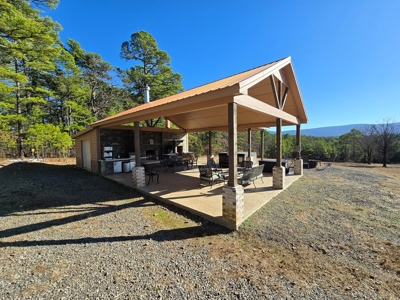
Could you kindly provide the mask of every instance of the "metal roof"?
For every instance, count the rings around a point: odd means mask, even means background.
[[[275,121],[277,117],[283,118],[283,125],[306,123],[308,120],[292,66],[290,56],[238,74],[221,79],[165,98],[146,103],[91,124],[90,128],[99,127],[110,127],[153,118],[164,117],[188,132],[197,131],[219,130],[224,131],[227,127],[227,103],[235,101],[238,105],[238,129],[268,127],[275,126]],[[282,110],[276,107],[274,95],[270,79],[271,76],[282,83],[282,89],[287,87],[289,91],[285,105]]]

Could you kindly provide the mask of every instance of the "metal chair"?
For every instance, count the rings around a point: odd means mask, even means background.
[[[150,182],[150,178],[154,183],[154,179],[155,175],[157,178],[157,182],[159,185],[159,167],[162,165],[158,164],[146,164],[144,165],[145,171],[145,176],[148,176],[149,178],[147,185],[148,186]]]
[[[198,157],[196,156],[191,158],[187,161],[187,169],[193,169],[195,165],[197,166]]]
[[[208,182],[211,187],[214,182],[221,182],[222,179],[219,172],[217,172],[207,166],[198,166],[198,167],[200,174],[200,182],[199,186],[201,185],[202,181],[204,181]]]
[[[184,168],[184,161],[182,156],[178,156],[176,160],[175,161],[174,168],[182,167],[182,171]]]

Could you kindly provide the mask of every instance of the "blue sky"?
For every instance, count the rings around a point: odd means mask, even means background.
[[[181,1],[75,0],[61,0],[58,8],[47,13],[64,28],[60,35],[64,42],[69,37],[79,42],[86,51],[100,54],[105,61],[125,69],[133,65],[132,61],[126,62],[119,58],[121,43],[129,40],[131,34],[141,30],[149,32],[156,40],[160,49],[165,50],[170,56],[173,70],[182,75],[184,88],[188,89],[262,65],[288,56],[292,56],[292,61],[309,120],[302,128],[307,128],[364,123],[376,123],[390,117],[399,121],[400,103],[400,1],[395,0],[365,1],[299,1],[221,1]]]

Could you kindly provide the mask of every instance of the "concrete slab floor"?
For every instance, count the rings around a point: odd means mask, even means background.
[[[199,170],[196,168],[192,170],[186,170],[174,172],[160,172],[159,183],[156,182],[156,178],[147,186],[135,189],[141,192],[165,202],[189,211],[206,219],[225,226],[222,216],[222,188],[225,183],[217,183],[210,186],[204,183],[200,187]],[[244,221],[283,190],[276,190],[272,188],[272,174],[268,173],[264,173],[263,180],[257,179],[255,182],[256,187],[252,184],[244,187]],[[133,188],[131,173],[116,173],[105,177]],[[285,189],[302,176],[299,175],[288,174],[285,178]],[[146,175],[146,185],[148,181],[148,177]]]

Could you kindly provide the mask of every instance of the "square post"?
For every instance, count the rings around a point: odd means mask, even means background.
[[[251,161],[251,147],[252,149],[251,140],[251,128],[248,128],[248,157],[246,159],[247,161]]]
[[[242,186],[237,184],[237,104],[233,102],[228,104],[228,118],[229,152],[229,174],[228,185],[223,187],[222,192],[222,211],[223,219],[227,227],[237,230],[239,226],[244,220],[244,190]]]
[[[208,159],[210,159],[212,156],[212,133],[213,132],[209,131],[209,155]]]
[[[135,150],[135,156],[136,164],[134,168],[132,170],[132,182],[134,187],[141,187],[145,186],[145,173],[144,168],[145,167],[141,166],[141,161],[140,156],[141,158],[140,149],[140,137],[139,122],[135,120],[134,124],[134,128]]]
[[[263,130],[260,131],[261,135],[261,154],[260,156],[262,161],[264,158],[264,152],[265,146],[264,142],[265,144],[264,137],[265,131]]]
[[[228,103],[228,141],[229,149],[228,153],[229,157],[229,173],[228,186],[232,186],[232,187],[237,185],[237,103]]]
[[[279,167],[282,165],[282,120],[281,118],[277,118],[276,121],[276,166]]]
[[[285,169],[286,168],[282,167],[282,119],[277,117],[276,122],[276,152],[277,150],[276,157],[276,165],[273,169],[273,188],[278,189],[284,189]]]
[[[140,136],[139,123],[140,122],[136,121],[134,123],[134,131],[135,149],[135,153],[136,167],[140,167],[141,166],[140,161],[141,154],[140,153]]]
[[[294,165],[294,174],[297,175],[303,175],[303,161],[301,158],[301,135],[300,124],[298,125],[296,125],[296,157]]]

